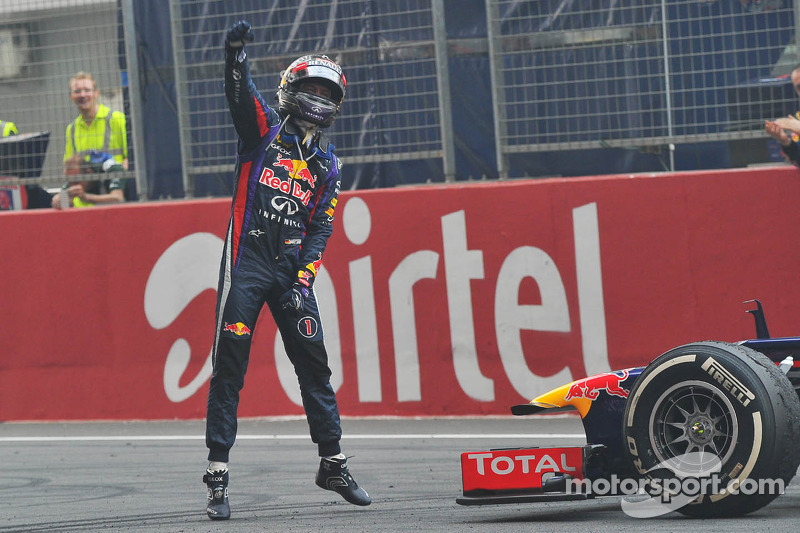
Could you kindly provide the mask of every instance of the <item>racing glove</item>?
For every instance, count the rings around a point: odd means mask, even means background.
[[[280,300],[283,309],[293,309],[297,311],[302,311],[305,299],[308,297],[309,289],[298,282],[295,282],[291,288],[282,295]]]
[[[226,47],[231,48],[242,48],[245,44],[245,42],[253,42],[254,36],[251,30],[251,26],[247,21],[241,20],[232,25],[226,34],[225,43]]]
[[[317,260],[310,263],[304,268],[302,268],[297,272],[297,276],[291,289],[282,295],[281,302],[284,308],[292,308],[298,311],[303,309],[304,302],[308,295],[314,281],[316,274],[320,267],[322,260],[322,253],[320,252]]]

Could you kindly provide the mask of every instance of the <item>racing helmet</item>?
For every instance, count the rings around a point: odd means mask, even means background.
[[[281,111],[301,120],[309,122],[325,128],[331,125],[339,111],[345,95],[346,80],[341,68],[338,64],[325,55],[305,55],[293,61],[282,74],[276,97]],[[315,94],[300,91],[300,86],[307,81],[312,81],[330,89],[330,98]]]

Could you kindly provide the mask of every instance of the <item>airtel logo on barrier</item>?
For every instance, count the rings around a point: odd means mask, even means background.
[[[489,402],[495,399],[494,381],[481,372],[476,342],[470,281],[484,278],[483,251],[468,249],[465,214],[463,210],[441,216],[442,254],[432,250],[418,250],[406,255],[391,272],[388,280],[395,368],[403,370],[395,375],[398,402],[422,401],[413,285],[420,280],[436,278],[439,261],[443,259],[453,369],[459,386],[465,395],[477,401]],[[523,397],[529,398],[573,380],[569,367],[565,366],[553,376],[539,376],[527,365],[520,335],[523,330],[572,332],[565,288],[554,260],[542,249],[532,246],[519,246],[505,257],[496,279],[494,317],[497,346],[502,366],[512,386]],[[199,293],[216,288],[223,241],[211,233],[196,233],[175,241],[155,263],[145,289],[145,314],[152,328],[162,329],[170,325]],[[591,203],[572,209],[574,244],[583,363],[587,376],[610,371],[608,360],[600,256],[597,204]],[[354,330],[356,384],[359,402],[382,402],[380,350],[371,255],[349,261],[349,280]],[[324,319],[332,387],[337,391],[343,382],[339,320],[334,283],[323,267],[317,275],[315,289]],[[172,402],[181,402],[195,394],[211,375],[211,351],[202,369],[187,385],[181,386],[192,353],[185,339],[176,339],[166,357],[163,382],[166,395]],[[355,245],[367,242],[371,229],[371,214],[365,201],[358,196],[347,199],[342,215],[345,237]],[[302,405],[295,374],[278,333],[274,345],[277,374],[287,397],[297,405]],[[524,278],[534,278],[540,290],[540,305],[520,305],[517,296]]]

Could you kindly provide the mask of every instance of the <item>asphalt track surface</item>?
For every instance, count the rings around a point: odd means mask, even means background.
[[[13,531],[217,532],[309,531],[330,532],[497,532],[536,531],[557,532],[668,531],[800,531],[800,480],[792,481],[786,493],[764,509],[740,519],[692,520],[674,512],[648,521],[629,517],[621,510],[619,498],[611,497],[585,501],[467,507],[454,503],[461,491],[460,452],[533,445],[580,445],[585,441],[579,419],[572,417],[511,417],[507,418],[433,419],[343,419],[343,447],[356,480],[370,492],[374,504],[362,508],[345,503],[337,494],[317,488],[313,481],[318,462],[304,419],[240,420],[239,438],[232,452],[230,495],[233,515],[228,522],[211,522],[204,513],[205,485],[200,481],[206,464],[202,421],[86,423],[0,423],[0,532]]]

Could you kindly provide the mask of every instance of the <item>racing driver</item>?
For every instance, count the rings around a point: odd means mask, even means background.
[[[354,505],[367,506],[372,500],[350,475],[346,458],[340,448],[341,429],[337,401],[332,386],[321,322],[313,286],[329,238],[340,185],[339,162],[333,152],[334,148],[322,131],[333,123],[345,96],[346,80],[339,65],[324,55],[307,55],[296,59],[282,74],[276,97],[277,110],[267,105],[251,80],[245,45],[254,38],[249,23],[240,20],[227,31],[225,42],[225,92],[236,131],[239,136],[231,214],[221,262],[216,309],[216,330],[212,354],[213,370],[208,394],[206,436],[209,464],[203,479],[207,486],[207,515],[214,520],[230,518],[228,455],[236,437],[238,403],[248,363],[252,336],[261,308],[266,303],[281,334],[287,354],[295,369],[312,438],[321,459],[315,483],[323,489],[334,490]]]

